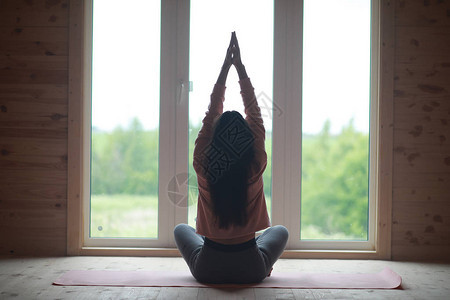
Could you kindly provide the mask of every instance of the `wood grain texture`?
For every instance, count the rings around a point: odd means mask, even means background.
[[[393,33],[394,23],[394,3],[389,0],[380,1],[380,22],[379,79],[379,116],[378,121],[379,147],[377,161],[378,161],[377,188],[377,203],[378,225],[376,234],[377,244],[377,254],[386,259],[391,259],[391,244],[392,202],[393,166],[392,168],[393,156],[393,108],[394,64],[395,38]]]
[[[0,99],[18,98],[39,99],[42,103],[43,99],[57,99],[63,102],[67,102],[67,97],[68,93],[67,88],[67,84],[62,85],[50,84],[0,84]]]
[[[49,42],[62,42],[66,43],[68,38],[68,32],[67,27],[11,27],[7,26],[5,27],[0,27],[0,41],[4,42],[8,41],[12,42],[19,41],[31,41],[40,42],[44,41]]]
[[[382,289],[294,289],[260,288],[227,289],[207,288],[165,287],[120,287],[98,286],[94,287],[74,286],[56,286],[51,284],[57,277],[70,270],[188,270],[186,263],[182,258],[130,257],[73,257],[47,258],[0,259],[0,282],[2,299],[150,299],[180,299],[184,300],[195,299],[252,299],[265,300],[280,299],[289,300],[312,299],[447,299],[450,292],[449,280],[450,276],[450,265],[430,263],[354,260],[280,260],[275,264],[272,277],[282,272],[373,273],[378,272],[384,268],[388,267],[403,277],[402,288],[381,290]]]
[[[396,24],[399,26],[416,26],[418,25],[424,27],[450,27],[450,20],[449,16],[450,12],[450,5],[448,1],[436,0],[415,1],[399,0],[396,3]]]
[[[68,23],[68,15],[66,9],[57,10],[53,9],[41,10],[26,11],[22,9],[17,11],[9,10],[5,8],[5,10],[0,9],[0,26],[4,26],[33,27],[50,27],[54,26],[63,27],[67,27]]]
[[[16,56],[12,57],[4,56],[0,56],[0,69],[11,70],[48,70],[65,70],[67,73],[68,67],[67,57],[61,56],[46,56],[42,57],[26,56]]]
[[[4,137],[0,142],[0,153],[5,156],[8,155],[15,157],[19,156],[23,157],[30,156],[38,156],[61,157],[65,157],[67,160],[67,146],[65,140],[55,139],[35,139],[25,140],[18,138],[8,138]]]
[[[438,187],[418,187],[408,187],[404,188],[400,187],[396,188],[393,192],[395,198],[402,199],[408,199],[409,202],[422,202],[426,201],[430,202],[437,201],[443,202],[447,201],[448,197],[448,187],[444,186],[440,188]]]
[[[84,62],[83,58],[84,50],[83,44],[84,16],[84,2],[81,0],[72,0],[70,3],[70,15],[69,28],[70,38],[67,45],[70,49],[69,62],[68,111],[68,134],[67,138],[68,144],[68,165],[67,180],[71,183],[67,185],[67,225],[66,234],[67,238],[66,251],[66,255],[79,255],[82,247],[82,217],[82,205],[81,201],[83,192],[82,142],[81,144],[83,131],[82,129],[83,115],[83,98]]]
[[[396,1],[395,33],[396,37],[395,58],[394,115],[394,163],[393,200],[392,253],[393,259],[402,260],[449,259],[450,245],[450,94],[450,1]]]
[[[67,105],[68,71],[68,1],[55,0],[15,1],[0,1],[0,254],[29,255],[64,255],[66,246],[67,198],[67,147],[68,109]]]
[[[68,10],[69,0],[2,0],[0,3],[0,10],[6,12],[15,12],[15,13],[24,11],[25,12],[34,12],[38,13],[45,12],[63,12],[68,15]]]

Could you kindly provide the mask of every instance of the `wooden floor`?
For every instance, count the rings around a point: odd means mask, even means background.
[[[237,289],[190,288],[144,287],[71,287],[53,286],[52,281],[68,270],[79,269],[142,270],[188,270],[182,258],[102,257],[68,257],[46,258],[0,258],[0,299],[450,299],[450,264],[352,260],[279,260],[274,267],[273,273],[276,277],[276,272],[296,270],[308,272],[377,272],[388,266],[403,277],[402,289],[388,290],[375,290],[287,289],[267,289],[259,288]]]

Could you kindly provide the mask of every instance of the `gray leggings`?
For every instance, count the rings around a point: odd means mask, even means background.
[[[174,230],[174,236],[178,248],[189,267],[192,274],[197,281],[207,283],[254,283],[263,281],[270,272],[273,265],[281,255],[288,239],[288,230],[283,226],[279,225],[268,228],[266,231],[255,239],[245,243],[231,246],[215,243],[202,236],[195,233],[195,229],[185,224],[178,224]]]

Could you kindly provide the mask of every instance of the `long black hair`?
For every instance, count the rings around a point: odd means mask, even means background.
[[[217,120],[213,128],[213,134],[212,139],[204,154],[205,174],[208,182],[211,199],[213,206],[213,211],[219,224],[219,228],[227,228],[232,224],[239,226],[244,226],[247,222],[247,191],[250,166],[254,157],[254,136],[248,124],[239,112],[235,111],[225,111]]]

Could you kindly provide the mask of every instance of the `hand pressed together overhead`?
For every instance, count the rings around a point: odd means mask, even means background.
[[[234,65],[238,73],[240,80],[248,78],[246,71],[241,59],[241,55],[238,41],[235,32],[233,32],[231,37],[229,46],[227,49],[226,56],[220,73],[217,82],[219,84],[225,85],[229,69],[233,65]]]

